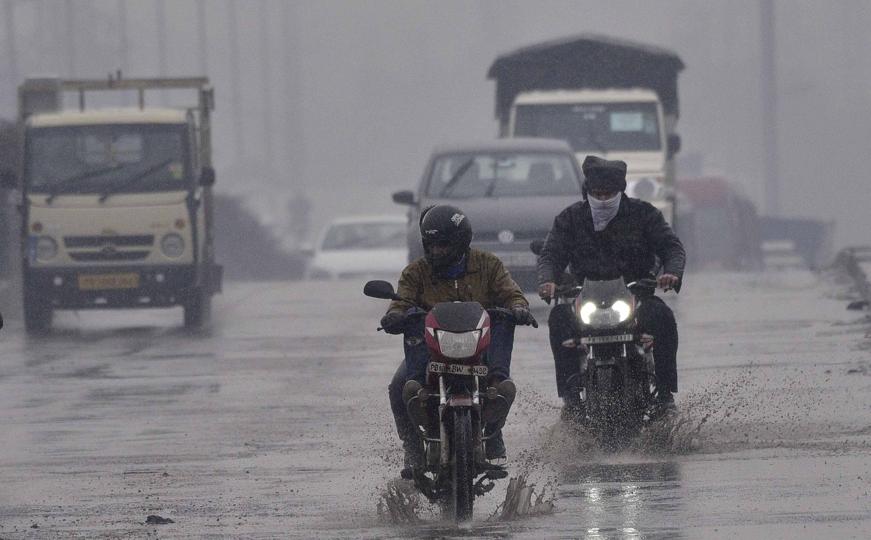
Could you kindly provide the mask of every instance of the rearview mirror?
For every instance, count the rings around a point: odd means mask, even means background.
[[[667,141],[667,149],[669,157],[673,156],[679,152],[681,148],[681,137],[676,134],[669,134]]]
[[[216,176],[214,168],[210,166],[204,166],[201,171],[199,182],[201,186],[208,187],[213,186],[216,180]]]
[[[17,189],[18,185],[17,178],[16,174],[10,169],[4,169],[0,171],[0,187],[7,189]]]
[[[380,280],[374,280],[366,283],[363,291],[364,295],[369,297],[394,300],[398,298],[394,291],[392,284],[386,281]]]
[[[540,255],[545,243],[543,239],[537,239],[530,242],[530,249],[535,255]]]
[[[404,190],[393,193],[392,198],[395,203],[399,204],[412,205],[416,204],[415,198],[413,192],[408,190]]]

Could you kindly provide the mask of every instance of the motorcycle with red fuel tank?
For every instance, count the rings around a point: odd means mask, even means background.
[[[407,400],[408,413],[424,444],[424,465],[413,470],[411,476],[417,489],[432,502],[439,502],[450,519],[456,522],[468,521],[472,519],[474,499],[494,489],[494,480],[505,478],[508,474],[503,466],[490,463],[485,459],[484,444],[489,437],[483,429],[485,424],[503,421],[512,403],[486,384],[488,369],[486,362],[491,336],[491,317],[502,317],[514,321],[510,310],[499,308],[484,309],[478,302],[444,302],[436,304],[429,312],[422,310],[409,316],[425,316],[425,340],[430,355],[426,384]],[[365,296],[415,303],[397,296],[390,282],[377,280],[366,283],[364,291]]]

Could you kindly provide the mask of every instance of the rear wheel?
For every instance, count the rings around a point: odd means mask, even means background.
[[[474,496],[473,485],[475,473],[474,468],[474,457],[472,425],[470,410],[466,408],[457,408],[454,413],[453,423],[452,458],[453,463],[452,490],[452,504],[454,512],[455,522],[471,521],[472,517]]]
[[[183,305],[184,313],[184,324],[186,328],[199,328],[209,320],[211,309],[211,295],[203,286],[193,291],[190,296],[185,300]]]
[[[25,327],[26,331],[30,333],[44,332],[50,328],[53,316],[53,310],[48,300],[42,297],[31,288],[26,286],[24,291],[23,300],[23,307]]]

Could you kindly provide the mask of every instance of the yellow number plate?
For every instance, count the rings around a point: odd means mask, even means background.
[[[139,273],[115,273],[113,274],[87,274],[78,276],[78,285],[80,290],[130,289],[139,287]]]

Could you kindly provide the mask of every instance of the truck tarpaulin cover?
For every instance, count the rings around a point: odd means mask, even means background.
[[[498,57],[490,67],[487,77],[496,80],[496,116],[501,119],[507,115],[517,94],[525,91],[588,88],[650,88],[660,96],[666,114],[678,116],[677,74],[684,68],[684,64],[676,54],[665,49],[602,36],[584,34],[525,47]]]

